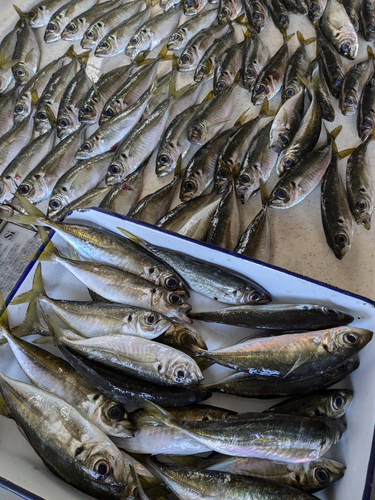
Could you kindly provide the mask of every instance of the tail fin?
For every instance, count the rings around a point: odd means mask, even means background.
[[[56,259],[61,256],[60,255],[58,251],[51,241],[50,241],[45,248],[45,249],[38,259],[40,261],[52,262],[57,260]],[[32,254],[22,258],[22,260],[33,261],[35,260],[35,256],[36,255]]]
[[[301,45],[305,45],[305,46],[310,44],[316,41],[316,37],[308,38],[310,39],[305,39],[300,31],[297,31],[297,36],[298,40]]]
[[[269,117],[275,116],[277,112],[269,109],[269,100],[266,98],[263,103],[260,110],[260,116],[264,116]]]
[[[296,33],[293,33],[289,35],[287,35],[286,29],[283,34],[283,36],[284,42],[288,42],[295,34]]]
[[[156,404],[141,397],[140,396],[138,401],[147,412],[149,413],[158,421],[169,427],[176,429],[181,429],[182,423],[176,418],[166,410],[157,405]]]

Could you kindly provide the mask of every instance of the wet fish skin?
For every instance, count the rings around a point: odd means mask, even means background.
[[[185,16],[196,15],[200,13],[205,7],[207,4],[208,0],[183,0],[183,6],[184,14]]]
[[[282,96],[283,103],[304,89],[304,86],[299,77],[300,74],[304,76],[307,74],[309,63],[306,50],[306,45],[310,44],[310,40],[305,40],[300,32],[297,32],[297,36],[300,44],[293,54],[288,63],[284,78],[283,87],[283,98]]]
[[[218,13],[218,23],[223,24],[229,21],[234,21],[240,14],[242,10],[242,0],[220,0],[219,8]]]
[[[353,398],[353,391],[346,389],[331,389],[322,391],[305,396],[301,396],[297,398],[288,399],[269,408],[264,412],[269,413],[287,414],[311,417],[326,418],[340,418],[344,416],[349,408]]]
[[[245,11],[247,19],[251,27],[255,32],[260,33],[265,27],[267,23],[268,17],[268,11],[265,4],[262,0],[243,0],[243,7]]]
[[[238,372],[231,375],[220,381],[205,385],[204,387],[212,391],[236,395],[242,397],[266,399],[272,399],[283,397],[302,396],[316,390],[322,390],[335,384],[341,381],[357,369],[360,362],[354,359],[350,359],[342,365],[322,374],[311,377],[296,379],[253,376],[243,372]]]
[[[14,108],[15,102],[17,101],[19,88],[15,86],[12,90],[1,95],[0,96],[0,137],[6,133],[12,128],[14,124],[12,115]]]
[[[5,169],[0,178],[0,203],[12,199],[17,190],[19,185],[24,179],[39,163],[49,152],[52,148],[55,140],[54,135],[55,132],[53,128],[28,143],[8,165]]]
[[[363,35],[366,41],[373,41],[375,38],[375,3],[371,0],[364,0],[360,5],[360,19]]]
[[[0,138],[0,174],[2,174],[5,169],[19,153],[29,142],[32,136],[33,130],[33,118],[31,114],[25,119],[13,127]]]
[[[274,23],[281,33],[284,33],[289,27],[290,20],[288,11],[286,7],[282,1],[278,0],[266,0],[266,3]]]
[[[304,89],[300,89],[296,94],[286,100],[279,109],[272,123],[270,134],[270,142],[269,147],[278,153],[279,153],[288,146],[295,135],[299,126],[303,115],[305,94]]]
[[[20,31],[20,28],[17,26],[9,32],[0,42],[0,52],[2,60],[2,64],[12,64],[13,55],[17,43],[17,39]],[[9,87],[14,79],[12,68],[6,66],[4,67],[0,67],[0,94],[6,92]]]
[[[118,500],[124,500],[128,494],[132,494],[134,487],[130,484],[129,475],[129,467],[124,460],[121,453],[112,442],[101,430],[81,416],[79,412],[67,403],[47,392],[25,383],[14,380],[1,374],[1,391],[14,419],[46,466],[55,474],[87,494],[95,496],[109,496]],[[98,472],[107,472],[100,476]],[[100,465],[106,466],[105,471]]]
[[[346,183],[349,203],[352,214],[357,224],[362,224],[368,231],[371,226],[371,219],[374,207],[374,192],[372,184],[369,166],[367,159],[367,149],[371,138],[358,146],[348,159],[346,174]]]
[[[352,0],[343,0],[343,4],[355,31],[358,33],[360,29],[360,25],[359,14],[356,2]]]
[[[264,206],[250,223],[240,238],[238,243],[234,251],[242,255],[264,262],[269,262],[270,258],[271,245],[270,238],[270,229],[267,216],[267,206]]]
[[[314,493],[328,487],[343,477],[346,467],[342,464],[338,462],[324,457],[308,463],[300,464],[284,464],[265,459],[231,457],[219,456],[207,460],[207,466],[204,462],[201,466],[210,470],[215,470],[248,476],[259,477],[279,483],[286,484],[294,488],[311,493]]]
[[[343,5],[337,0],[328,0],[327,5],[320,20],[320,26],[323,34],[326,38],[335,48],[341,55],[353,61],[357,57],[359,45],[357,34]]]
[[[15,65],[12,66],[12,70],[15,81],[19,85],[24,85],[37,73],[40,62],[41,55],[37,40],[35,36],[34,32],[23,17],[21,31],[18,36],[13,55],[13,60],[17,61]]]
[[[314,59],[310,64],[308,70],[309,79],[311,79],[311,75],[315,72],[316,69],[319,65],[319,80],[316,91],[318,100],[321,108],[322,114],[322,119],[328,121],[333,122],[335,119],[335,111],[332,105],[330,97],[330,92],[324,75],[322,69],[322,64],[319,64],[317,59]]]
[[[216,40],[212,45],[206,52],[200,61],[195,71],[194,78],[195,81],[198,82],[202,81],[204,77],[206,77],[214,73],[215,70],[218,65],[220,60],[228,51],[232,47],[236,40],[235,35],[233,28],[232,28],[221,38]]]
[[[246,46],[244,50],[243,68],[242,75],[242,80],[243,86],[251,92],[260,74],[269,60],[269,52],[267,47],[256,33],[252,32],[246,42]]]
[[[98,207],[110,190],[110,187],[95,187],[80,197],[76,199],[70,203],[60,212],[59,212],[57,217],[51,217],[51,220],[56,221],[65,219],[65,217],[76,210],[83,211],[86,209]]]
[[[333,154],[331,163],[327,170],[323,180],[322,186],[321,209],[323,226],[327,242],[330,247],[337,258],[341,260],[349,251],[352,245],[354,229],[353,226],[353,217],[350,210],[347,194],[340,175],[338,171],[338,159],[336,154]]]
[[[322,69],[331,92],[335,98],[339,98],[339,96],[344,78],[344,68],[340,56],[330,43],[326,40],[323,34],[319,28],[315,26],[317,37],[317,44],[319,52],[318,61]]]
[[[261,182],[265,183],[269,177],[276,164],[279,155],[269,147],[269,142],[270,132],[272,125],[272,120],[266,126],[262,128],[255,138],[244,160],[235,184],[237,195],[243,204],[259,190]]]
[[[242,67],[244,50],[246,45],[246,40],[232,46],[216,67],[214,79],[214,93],[217,94],[223,91],[234,84],[237,76]]]
[[[373,72],[373,63],[371,58],[352,66],[345,75],[341,89],[339,105],[342,112],[345,116],[348,115],[354,114],[357,110],[363,90],[370,77]]]
[[[30,10],[26,12],[28,23],[32,28],[39,28],[45,26],[54,13],[59,9],[66,4],[66,0],[43,0],[40,2]]]
[[[374,72],[367,82],[363,90],[360,101],[357,120],[357,129],[359,137],[363,141],[367,140],[372,134],[375,127],[375,114],[373,110],[375,109],[375,74]]]
[[[198,16],[196,16],[182,24],[175,32],[171,34],[167,42],[167,46],[169,51],[178,51],[184,49],[187,43],[196,35],[203,29],[210,27],[212,23],[216,20],[217,16],[217,9],[212,9],[207,11],[203,12]]]
[[[327,0],[307,0],[308,8],[309,11],[308,16],[311,22],[315,24],[322,16],[327,4]]]

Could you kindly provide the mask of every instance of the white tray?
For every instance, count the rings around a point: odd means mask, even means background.
[[[353,325],[373,329],[375,322],[375,303],[370,300],[320,283],[293,273],[215,248],[208,244],[198,243],[183,237],[97,209],[82,212],[75,212],[68,217],[68,222],[78,222],[96,225],[118,232],[117,227],[122,227],[154,244],[167,247],[227,268],[252,278],[267,289],[278,303],[319,303],[352,312],[356,318]],[[327,455],[346,464],[348,468],[343,479],[317,496],[325,500],[370,500],[374,455],[372,447],[375,417],[375,393],[373,384],[375,379],[375,343],[373,340],[360,354],[360,368],[341,385],[354,389],[354,399],[347,415],[348,429],[341,440]],[[82,500],[89,498],[63,482],[48,471],[12,422],[0,417],[0,476],[29,491],[22,498],[34,499],[36,494],[48,500]],[[87,289],[59,264],[42,262],[43,272],[47,293],[55,298],[87,300],[89,296]],[[202,333],[210,348],[230,345],[248,335],[248,329],[206,324],[195,320],[194,325]],[[233,409],[239,412],[250,411],[261,411],[276,402],[246,399],[217,393],[208,402],[212,404]],[[2,346],[0,350],[0,370],[15,378],[25,380],[23,373],[17,364],[8,346]],[[8,299],[30,288],[36,264],[31,263]],[[215,309],[224,306],[193,292],[190,301],[194,310]],[[220,378],[230,370],[216,365],[205,372],[206,382]],[[25,306],[9,306],[10,323],[18,323],[24,315]],[[60,249],[65,246],[61,238],[54,234],[53,241]]]

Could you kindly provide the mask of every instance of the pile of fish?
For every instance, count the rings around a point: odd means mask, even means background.
[[[374,105],[375,95],[373,53],[369,46],[368,57],[345,70],[343,60],[356,60],[361,35],[369,42],[375,38],[375,9],[370,0],[363,1],[358,9],[353,1],[257,0],[145,0],[110,0],[98,3],[94,0],[44,0],[26,13],[15,7],[20,19],[0,45],[0,204],[23,211],[15,196],[16,192],[33,204],[48,203],[47,215],[56,222],[76,208],[98,207],[267,262],[270,258],[271,244],[268,208],[288,209],[303,201],[321,184],[321,215],[327,242],[337,258],[342,259],[352,247],[355,221],[370,230],[374,194],[367,152],[375,128]],[[343,115],[357,114],[358,135],[362,143],[352,150],[338,151],[335,141],[341,127],[328,131],[324,122],[336,119],[332,100],[337,98]],[[305,39],[301,32],[286,34],[293,14],[308,15],[317,36]],[[243,204],[261,191],[262,208],[243,233]],[[271,55],[261,32],[272,21],[280,31],[281,46]],[[349,155],[345,188],[338,169],[340,159]],[[310,61],[306,47],[316,43],[316,58]],[[289,39],[298,37],[299,47],[291,54]],[[53,57],[55,47],[64,47],[60,57]],[[157,181],[165,176],[170,176],[166,185]],[[49,55],[47,64],[41,64],[43,54]],[[239,98],[242,112],[237,115]]]
[[[348,312],[318,304],[276,304],[267,290],[252,279],[171,249],[155,245],[120,228],[118,233],[81,224],[59,222],[49,219],[36,207],[16,195],[27,215],[13,216],[14,222],[38,226],[46,246],[36,266],[31,289],[16,296],[11,305],[28,304],[24,322],[10,329],[6,309],[0,318],[0,344],[6,344],[31,383],[20,382],[0,372],[0,414],[13,420],[47,467],[58,476],[85,493],[99,499],[155,499],[209,500],[220,494],[228,500],[260,499],[305,500],[315,498],[312,494],[331,485],[343,477],[346,465],[324,456],[341,438],[347,427],[344,417],[353,399],[353,390],[328,388],[343,380],[360,366],[355,356],[372,340],[372,331],[350,325],[355,319]],[[48,293],[43,280],[51,271],[49,262],[57,263],[89,289],[93,301],[63,300]],[[225,347],[213,349],[208,346],[202,334],[201,321],[250,329],[251,336]],[[270,399],[288,397],[284,401],[269,405],[264,412],[237,413],[226,408],[200,404],[217,392],[226,394],[229,409],[232,397]],[[193,312],[189,300],[193,293],[222,307]],[[214,364],[226,367],[230,374],[213,382],[206,382],[206,371]],[[52,228],[67,246],[55,247],[42,226]],[[57,349],[57,356],[44,349],[42,345],[53,343]],[[26,337],[32,334],[40,335],[33,342]]]

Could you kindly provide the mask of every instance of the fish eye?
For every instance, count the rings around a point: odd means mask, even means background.
[[[343,45],[342,43],[341,49],[344,53],[348,53],[350,49],[350,45],[348,43],[344,43]]]
[[[203,74],[206,72],[204,65],[203,67],[202,65],[200,69],[199,69],[198,73]]]
[[[285,200],[283,199],[287,198],[287,193],[285,189],[280,188],[276,190],[276,197],[282,200]]]
[[[96,472],[101,476],[108,476],[110,472],[110,468],[109,464],[105,461],[104,460],[100,460],[95,464],[94,469],[95,473]]]
[[[191,135],[198,136],[201,134],[201,131],[199,127],[192,127],[191,131]]]
[[[60,126],[65,128],[66,127],[70,124],[69,123],[66,119],[61,119],[59,125],[60,123]]]
[[[315,471],[314,475],[316,479],[320,484],[324,484],[329,478],[329,476],[325,469],[323,468],[317,468]]]
[[[138,38],[136,37],[132,37],[130,40],[130,45],[134,45],[133,46],[137,45],[138,41]]]
[[[248,175],[244,175],[240,176],[240,179],[239,179],[242,184],[246,184],[250,182],[250,176]]]
[[[181,60],[183,63],[187,63],[190,62],[190,56],[188,54],[184,54],[183,56],[182,54]]]
[[[31,18],[31,20],[34,19],[36,17],[36,13],[33,11],[29,11],[31,12],[27,12],[29,13],[27,14],[30,20]]]
[[[115,175],[120,173],[120,167],[116,165],[112,165],[111,167],[110,165],[109,172]]]
[[[75,29],[75,28],[74,24],[70,23],[69,23],[66,28],[68,31],[74,31]]]
[[[55,31],[57,28],[55,24],[53,23],[49,23],[47,27],[47,30],[50,31]]]
[[[182,299],[181,298],[178,294],[174,293],[173,293],[169,295],[169,300],[172,305],[177,305],[182,303]]]
[[[47,118],[47,114],[45,112],[42,112],[38,113],[38,118],[41,120],[46,120]]]
[[[100,43],[99,47],[104,49],[108,49],[109,47],[109,43],[106,41],[104,41]]]
[[[290,97],[294,95],[295,93],[294,89],[290,88],[286,90],[285,94]]]
[[[62,203],[58,200],[51,200],[49,205],[51,209],[56,209],[60,208],[61,204]]]
[[[342,79],[338,77],[336,79],[335,77],[334,83],[337,87],[338,86],[342,84]]]
[[[149,274],[151,275],[155,272],[155,268],[154,267],[150,267],[152,268],[149,268]]]
[[[279,19],[280,19],[280,22],[284,24],[287,20],[287,17],[283,14],[282,14]]]
[[[180,368],[179,368],[176,373],[175,375],[175,379],[177,382],[181,382],[185,380],[186,376],[186,371]]]
[[[264,85],[260,85],[260,87],[259,85],[256,91],[256,93],[260,94],[264,92],[265,92],[265,87]]]
[[[169,276],[171,277],[166,278],[165,283],[166,287],[170,289],[175,289],[177,287],[178,283],[177,279],[173,276]]]
[[[125,415],[125,411],[123,407],[117,404],[117,405],[112,406],[109,408],[107,413],[109,418],[113,420],[121,420],[123,419]]]
[[[162,165],[166,165],[170,163],[170,160],[168,155],[164,154],[160,155],[159,159],[159,163]]]
[[[81,147],[82,150],[85,151],[89,151],[91,148],[90,143],[84,143]]]
[[[27,185],[21,185],[18,190],[18,193],[22,195],[26,195],[30,190],[30,187]]]
[[[104,114],[106,115],[104,116],[112,117],[114,114],[113,110],[111,108],[107,108],[109,109],[106,109]]]
[[[286,159],[284,163],[284,165],[288,167],[291,166],[292,163],[291,159]]]
[[[337,246],[341,247],[345,247],[348,242],[348,238],[346,234],[340,233],[335,236],[335,242]]]
[[[219,170],[217,175],[219,179],[227,179],[228,175],[226,171],[222,169]]]
[[[260,14],[257,12],[256,11],[253,15],[253,17],[255,20],[259,20],[260,18]]]
[[[18,114],[22,113],[24,109],[22,105],[17,105],[15,108],[15,112]]]
[[[280,136],[280,139],[281,141],[285,146],[288,145],[289,141],[288,137],[284,136]]]
[[[86,36],[90,38],[93,38],[94,35],[92,31],[90,31],[86,33]]]
[[[188,0],[187,3],[187,5],[188,7],[192,7],[194,4],[194,0]]]
[[[257,301],[261,300],[262,296],[260,293],[255,291],[256,292],[252,292],[249,296],[249,302],[259,302]]]
[[[224,82],[219,82],[217,85],[217,89],[219,90],[223,90],[227,87],[226,86]]]
[[[225,7],[224,7],[221,12],[224,16],[229,16],[231,12],[229,8]]]
[[[195,183],[192,181],[186,181],[184,185],[185,191],[190,192],[194,190],[195,188]]]
[[[375,31],[375,27],[374,24],[370,23],[367,25],[367,27],[368,31],[373,32]]]
[[[148,325],[152,325],[154,323],[156,318],[155,316],[156,315],[150,314],[146,316],[145,320]]]
[[[352,97],[348,97],[345,102],[347,105],[352,105],[354,103],[354,99]]]
[[[254,72],[253,70],[249,70],[246,72],[246,76],[249,78],[252,78],[254,76]]]
[[[337,316],[339,315],[338,311],[332,308],[324,308],[324,311],[328,314],[333,316]]]
[[[369,119],[365,119],[364,121],[363,119],[363,126],[366,128],[370,128],[372,127],[372,123]]]
[[[333,409],[335,410],[339,410],[343,407],[345,402],[343,397],[339,396],[338,396],[333,400],[332,405]]]
[[[361,202],[358,202],[356,207],[358,211],[358,212],[363,213],[365,211],[366,207],[366,203],[363,201],[359,201]]]
[[[17,70],[17,75],[20,76],[26,75],[24,74],[26,73],[22,70],[21,69]]]
[[[357,334],[350,332],[352,333],[348,333],[344,334],[343,339],[346,344],[355,346],[354,345],[358,344],[359,340],[359,338]]]
[[[314,1],[311,5],[311,9],[313,12],[318,10],[318,6]]]

